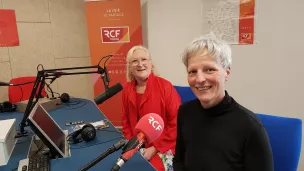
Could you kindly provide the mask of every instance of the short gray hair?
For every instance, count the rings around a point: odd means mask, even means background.
[[[188,64],[188,60],[193,56],[197,55],[201,55],[197,53],[204,53],[207,55],[213,56],[220,62],[221,66],[225,69],[230,68],[232,63],[232,56],[231,47],[224,41],[216,38],[214,34],[211,33],[194,39],[191,43],[187,46],[182,54],[182,61],[187,68]],[[208,52],[206,54],[205,50],[206,51]]]

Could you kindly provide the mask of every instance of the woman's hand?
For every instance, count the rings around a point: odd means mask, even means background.
[[[156,152],[158,152],[154,146],[151,146],[151,147],[144,149],[144,158],[149,161],[149,159],[150,161],[152,157],[156,154],[158,153]]]

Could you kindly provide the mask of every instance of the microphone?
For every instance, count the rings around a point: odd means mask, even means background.
[[[98,105],[102,103],[108,99],[115,95],[123,89],[122,85],[119,83],[118,83],[114,85],[98,96],[94,98],[94,102]]]
[[[137,152],[137,150],[141,148],[143,144],[147,142],[149,144],[156,140],[162,134],[164,125],[163,119],[157,114],[153,113],[149,113],[140,119],[135,128],[135,132],[136,136],[131,139],[123,148],[123,151],[121,156],[118,160],[116,164],[112,167],[111,171],[118,171],[122,166],[125,163]]]

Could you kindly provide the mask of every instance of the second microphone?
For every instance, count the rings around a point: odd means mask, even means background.
[[[98,96],[94,98],[94,102],[98,105],[102,103],[108,99],[115,95],[123,89],[122,85],[119,83],[118,83],[114,85]]]

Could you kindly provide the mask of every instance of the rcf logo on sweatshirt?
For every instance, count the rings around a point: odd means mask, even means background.
[[[127,26],[122,26],[120,27],[101,27],[101,35],[102,43],[125,43],[130,42],[129,29],[129,27]]]

